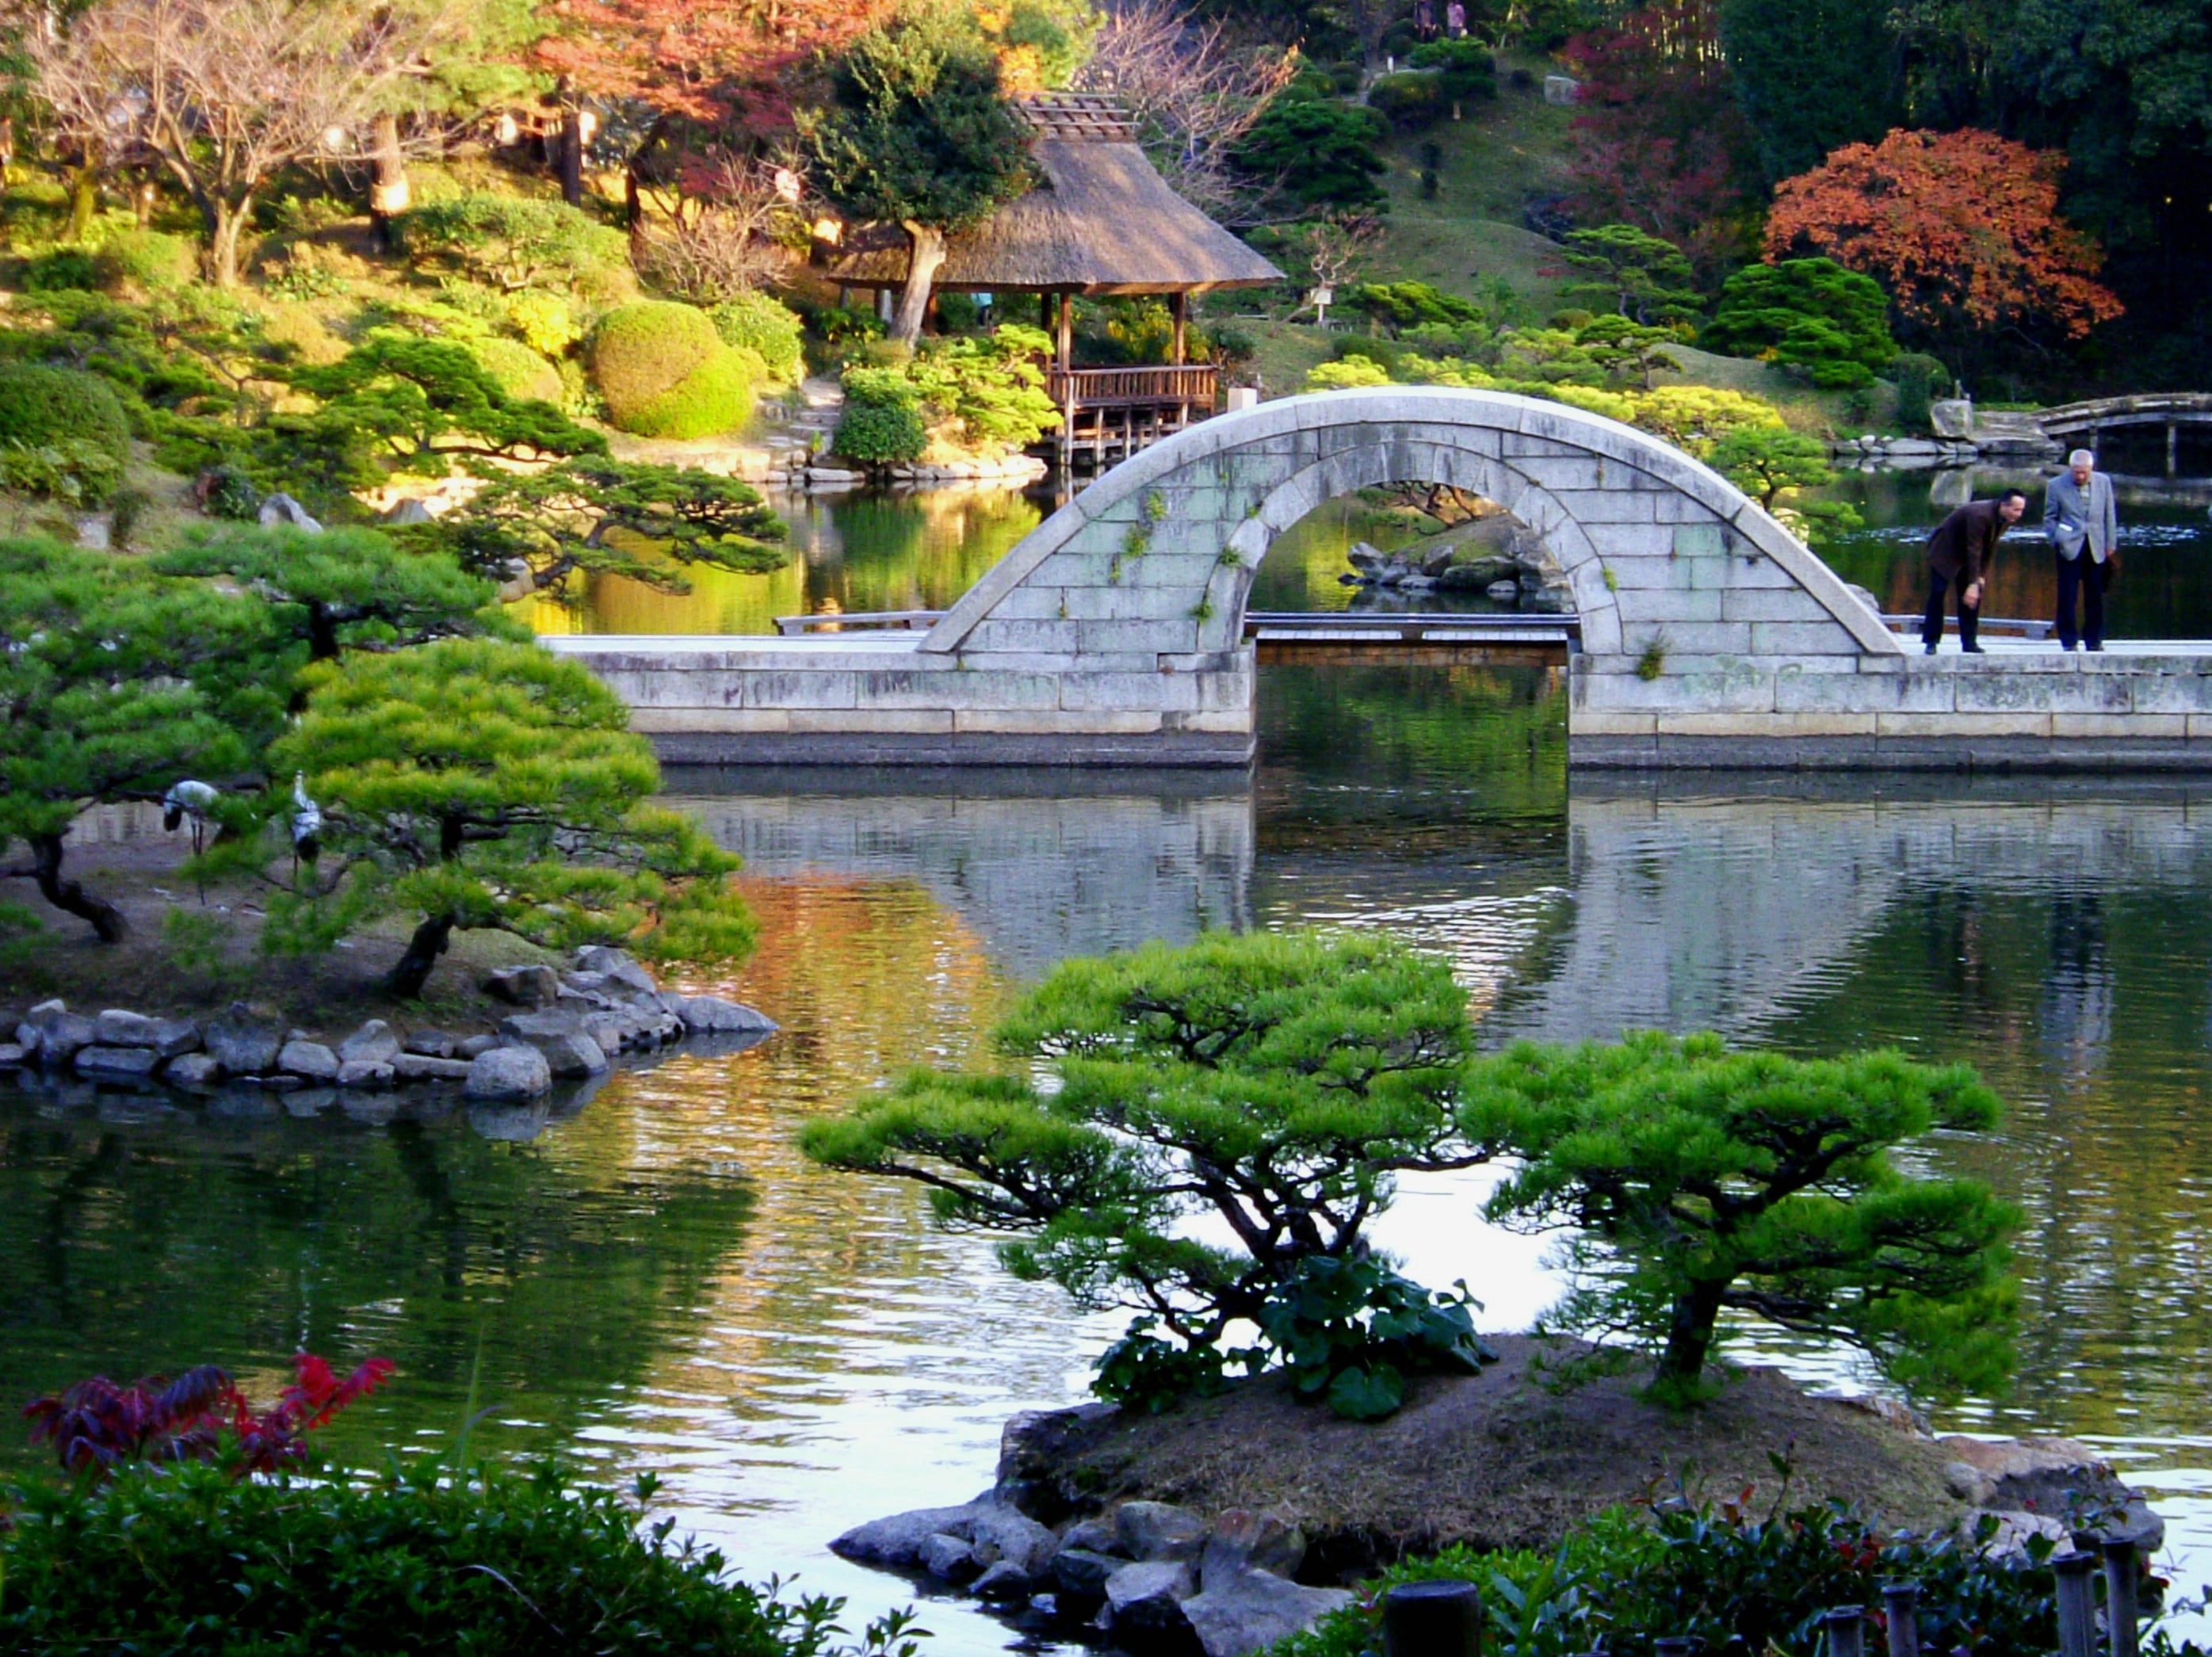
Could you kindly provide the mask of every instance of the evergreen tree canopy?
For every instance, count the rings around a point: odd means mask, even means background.
[[[738,865],[686,817],[650,804],[660,775],[648,744],[628,730],[628,708],[582,665],[528,645],[454,638],[390,654],[357,654],[318,667],[304,716],[270,750],[276,775],[301,772],[325,817],[320,859],[270,907],[267,945],[293,951],[325,947],[367,922],[392,914],[413,920],[415,933],[390,979],[396,994],[416,996],[455,930],[497,929],[550,949],[615,943],[659,958],[712,959],[740,956],[751,946],[753,923],[726,878]]]
[[[1805,172],[1844,145],[1876,141],[1902,118],[1896,70],[1898,56],[1888,8],[1858,0],[1720,0],[1718,26],[1736,97],[1754,136],[1762,167],[1770,183]]]
[[[1445,965],[1383,937],[1259,936],[1212,936],[1182,949],[1157,944],[1128,954],[1062,963],[996,1032],[1004,1055],[1048,1068],[1059,1085],[1042,1089],[1026,1074],[923,1071],[804,1131],[805,1154],[830,1167],[909,1179],[926,1186],[944,1225],[1009,1235],[1000,1257],[1018,1276],[1053,1280],[1085,1306],[1127,1305],[1142,1314],[1130,1338],[1164,1363],[1176,1359],[1149,1332],[1162,1326],[1181,1343],[1188,1377],[1220,1371],[1219,1342],[1233,1320],[1264,1320],[1271,1308],[1316,1286],[1315,1263],[1364,1261],[1366,1223],[1389,1205],[1397,1170],[1462,1168],[1484,1159],[1454,1123],[1456,1080],[1468,1040],[1464,998]],[[1200,1215],[1232,1241],[1213,1242],[1189,1235],[1189,1222]]]
[[[204,530],[182,548],[151,560],[151,567],[167,574],[186,576],[228,575],[272,607],[276,625],[303,644],[311,660],[329,660],[349,648],[389,649],[449,636],[520,636],[495,609],[493,586],[460,568],[450,557],[400,551],[385,534],[364,529],[335,528],[313,534],[293,527],[234,525]]]
[[[1761,357],[1802,369],[1822,388],[1840,389],[1868,385],[1899,353],[1887,325],[1888,299],[1877,282],[1825,258],[1805,258],[1744,267],[1724,283],[1714,319],[1700,338],[1707,349],[1734,355]]]
[[[908,280],[893,337],[910,343],[918,337],[933,276],[944,260],[944,237],[981,222],[1031,183],[1026,129],[1002,94],[999,63],[954,7],[923,3],[855,40],[837,63],[833,78],[836,106],[809,124],[808,134],[819,185],[829,197],[854,216],[902,225],[913,243]]]
[[[1681,1402],[1696,1398],[1723,1313],[1742,1313],[1863,1348],[1901,1383],[1940,1393],[1997,1384],[2009,1372],[2014,1296],[2004,1241],[2018,1213],[1973,1181],[1907,1177],[1891,1163],[1889,1150],[1938,1129],[1975,1132],[1995,1125],[1999,1102],[1967,1066],[1928,1067],[1884,1050],[1827,1061],[1728,1050],[1718,1037],[1639,1035],[1620,1045],[1555,1048],[1522,1043],[1468,1067],[1463,1126],[1468,1137],[1522,1159],[1521,1168],[1492,1195],[1486,1212],[1516,1230],[1564,1231],[1579,1282],[1547,1320],[1561,1327],[1623,1334],[1656,1354],[1656,1393]]]
[[[240,674],[240,665],[268,659],[268,616],[260,604],[194,583],[151,579],[128,564],[46,541],[0,541],[0,846],[21,839],[32,853],[30,866],[6,872],[33,880],[46,901],[90,923],[102,942],[118,942],[126,931],[122,913],[63,874],[65,835],[78,814],[95,804],[158,797],[185,776],[220,780],[251,763],[255,736],[266,736],[282,715],[278,701]]]
[[[1587,276],[1572,288],[1597,297],[1620,316],[1645,325],[1679,319],[1692,314],[1699,304],[1695,274],[1686,256],[1671,242],[1627,224],[1616,223],[1569,233],[1565,239],[1568,262]]]
[[[456,512],[406,533],[419,544],[447,550],[468,570],[503,581],[519,559],[538,589],[554,587],[574,571],[620,574],[670,592],[689,592],[680,567],[697,563],[745,574],[763,574],[785,567],[790,556],[781,543],[787,528],[751,486],[727,477],[699,470],[590,457],[529,475],[483,470],[487,486]]]
[[[1372,110],[1329,99],[1285,94],[1274,99],[1250,128],[1234,155],[1237,167],[1255,178],[1273,182],[1303,209],[1372,209],[1388,200],[1376,179],[1387,169],[1379,151],[1389,130],[1382,117]]]
[[[605,453],[607,442],[599,434],[578,425],[548,402],[511,398],[465,346],[390,331],[378,331],[335,364],[296,371],[292,379],[301,388],[330,400],[323,416],[374,434],[403,464],[429,460],[441,472],[447,456],[529,459]]]

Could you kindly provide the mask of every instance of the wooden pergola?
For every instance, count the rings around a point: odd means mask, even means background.
[[[1129,453],[1214,412],[1219,391],[1218,367],[1187,361],[1189,298],[1212,290],[1268,285],[1285,279],[1274,265],[1174,193],[1146,157],[1125,115],[1109,97],[1054,94],[1020,104],[1041,182],[977,227],[951,238],[933,291],[1038,294],[1042,324],[1056,342],[1049,390],[1063,416],[1054,445],[1063,464],[1082,456],[1100,463]],[[1079,369],[1073,366],[1073,301],[1077,295],[1164,294],[1175,323],[1170,362],[1164,367]],[[844,286],[881,290],[903,288],[910,252],[908,239],[897,226],[860,226],[826,259],[820,274]]]

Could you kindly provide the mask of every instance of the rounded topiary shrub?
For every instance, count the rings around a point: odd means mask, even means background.
[[[758,357],[724,343],[708,313],[685,305],[647,300],[617,309],[604,319],[593,337],[590,360],[593,376],[616,427],[641,435],[678,439],[709,436],[737,429],[750,416],[756,381],[764,373]]]
[[[74,370],[28,365],[0,365],[0,439],[29,446],[76,441],[94,446],[110,457],[118,475],[129,458],[130,428],[124,407],[111,385],[94,375]]]
[[[841,458],[865,465],[891,465],[912,463],[921,456],[927,444],[927,433],[919,411],[911,403],[848,401],[836,431],[832,449]]]
[[[769,379],[781,385],[795,385],[805,374],[802,340],[803,323],[796,313],[763,292],[750,289],[714,307],[710,316],[720,337],[729,345],[750,349],[761,358]]]
[[[562,378],[555,366],[526,344],[508,339],[488,338],[471,343],[469,349],[477,362],[509,398],[561,404],[565,398]]]

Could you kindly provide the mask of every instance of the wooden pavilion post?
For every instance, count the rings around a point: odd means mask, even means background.
[[[1188,292],[1179,288],[1170,295],[1170,309],[1173,323],[1172,365],[1181,367],[1187,363],[1187,337],[1188,307]]]
[[[1073,322],[1073,292],[1065,289],[1060,293],[1056,345],[1056,361],[1061,385],[1060,464],[1064,470],[1072,464],[1077,405],[1077,398],[1072,373]]]

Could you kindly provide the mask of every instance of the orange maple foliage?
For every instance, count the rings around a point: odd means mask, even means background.
[[[532,51],[537,65],[568,81],[586,96],[635,100],[664,115],[763,134],[788,125],[795,83],[817,54],[836,51],[887,15],[890,0],[548,0],[540,10],[555,27]]]
[[[1833,151],[1820,167],[1779,185],[1765,235],[1768,261],[1809,253],[1825,255],[1882,283],[1904,316],[1940,331],[2046,324],[2071,339],[2122,313],[2121,300],[2094,280],[2102,258],[2094,243],[2057,215],[2057,186],[2068,161],[2062,151],[2038,151],[1980,130],[1940,133],[1897,129],[1876,145],[1854,144]]]

